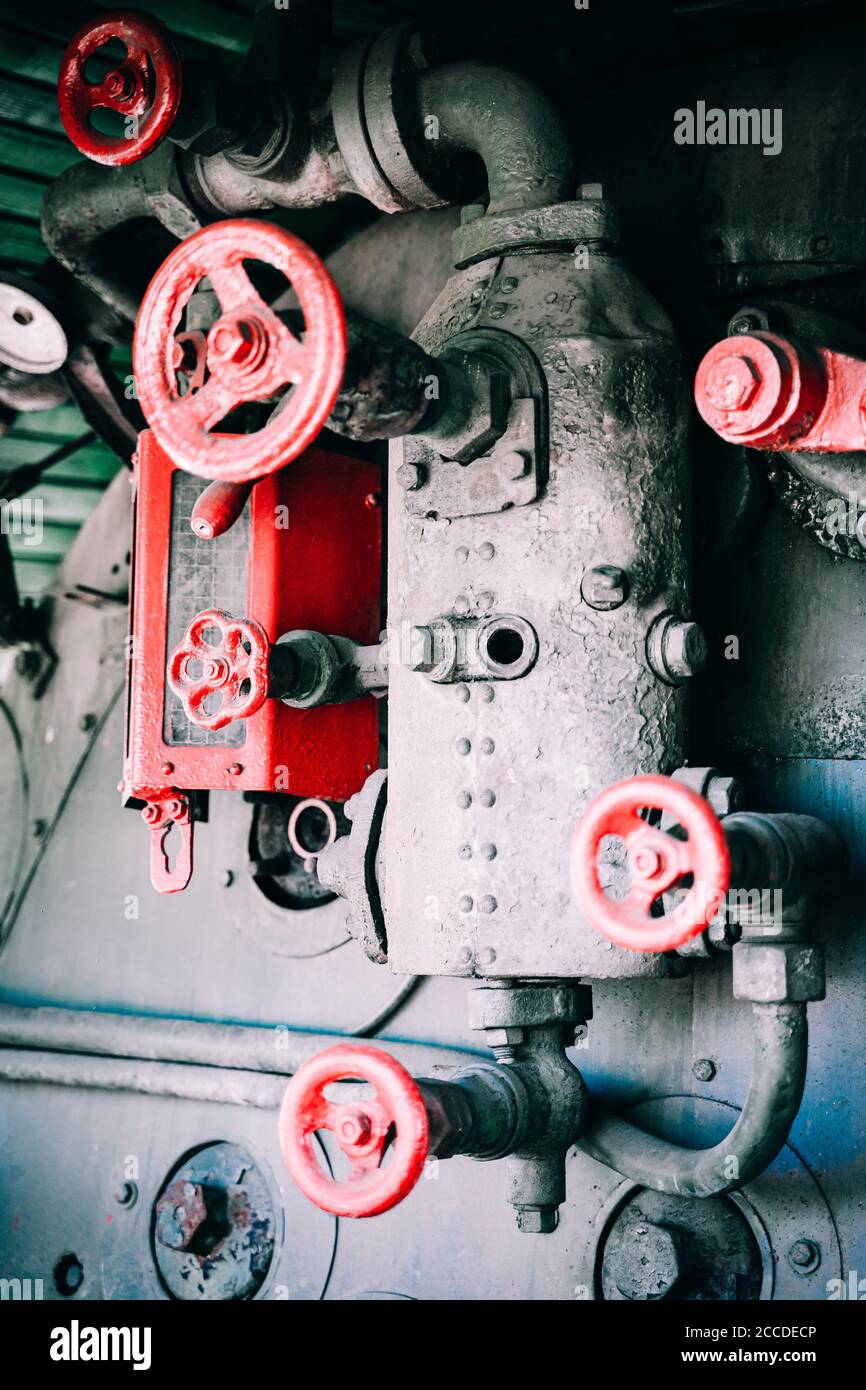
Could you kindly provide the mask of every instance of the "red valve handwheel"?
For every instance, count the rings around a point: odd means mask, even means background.
[[[162,448],[178,466],[203,478],[240,483],[251,482],[284,466],[311,445],[329,416],[343,378],[346,352],[346,327],[341,298],[327,270],[314,251],[289,232],[264,222],[239,218],[214,224],[186,239],[168,256],[147,288],[138,317],[133,346],[134,373],[140,405]],[[207,335],[208,380],[199,390],[180,397],[176,379],[175,333],[183,310],[197,284],[206,277],[219,299],[223,314]],[[242,262],[261,260],[281,271],[292,285],[304,317],[307,332],[302,343],[256,292]],[[268,400],[289,383],[292,390],[260,431],[231,437],[209,433],[231,410],[245,402]]]
[[[197,615],[189,625],[183,638],[169,659],[167,671],[170,686],[181,700],[188,718],[199,727],[211,731],[219,730],[236,719],[248,718],[259,710],[268,696],[270,644],[263,628],[252,620],[235,618],[221,610],[205,610]],[[204,710],[204,702],[218,693],[222,696],[219,706],[210,713]],[[204,635],[210,628],[220,633],[217,643],[208,642]],[[194,673],[189,669],[192,662],[200,663],[201,671]]]
[[[167,134],[177,114],[181,96],[181,64],[170,35],[156,19],[135,9],[107,13],[85,24],[71,40],[62,59],[58,83],[58,102],[63,127],[76,148],[91,160],[112,166],[128,165],[150,154]],[[126,57],[98,83],[89,82],[85,76],[85,66],[97,49],[111,40],[119,40],[126,47]],[[131,138],[98,132],[90,123],[91,112],[102,107],[137,121],[137,133]]]
[[[590,803],[574,831],[570,855],[572,883],[577,902],[595,929],[617,945],[639,951],[667,953],[703,931],[718,910],[729,886],[730,862],[724,831],[708,803],[687,786],[668,777],[647,775],[626,779],[610,786]],[[625,842],[630,873],[630,889],[625,899],[616,901],[607,896],[600,882],[598,860],[601,843],[605,836],[617,836]],[[685,899],[670,913],[660,917],[650,916],[653,903],[689,875],[694,879]],[[638,813],[649,808],[667,812],[688,836],[686,841],[648,824]]]
[[[343,1217],[370,1217],[389,1210],[407,1196],[421,1176],[429,1147],[429,1121],[419,1086],[395,1058],[381,1051],[355,1044],[343,1044],[325,1050],[304,1063],[288,1084],[280,1114],[280,1142],[288,1171],[300,1190],[321,1209]],[[326,1129],[332,1132],[352,1168],[345,1181],[335,1181],[321,1168],[315,1153],[315,1132]],[[375,1098],[342,1103],[328,1101],[323,1092],[333,1082],[356,1077],[374,1086]],[[381,1167],[387,1145],[390,1161]]]

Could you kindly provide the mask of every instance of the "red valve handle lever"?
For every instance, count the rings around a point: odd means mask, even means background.
[[[866,449],[866,362],[822,347],[816,347],[769,332],[730,337],[713,346],[699,365],[695,383],[695,401],[704,421],[726,441],[764,450],[827,452],[860,451]]]
[[[242,513],[253,487],[254,483],[239,484],[227,482],[213,482],[201,493],[192,511],[190,523],[192,531],[201,539],[212,540],[228,531]]]
[[[302,1192],[319,1207],[338,1216],[359,1218],[377,1215],[397,1205],[412,1190],[421,1175],[429,1148],[429,1122],[421,1091],[409,1073],[390,1055],[358,1044],[341,1044],[321,1052],[304,1063],[289,1083],[282,1104],[279,1123],[281,1149],[289,1173]],[[317,1160],[314,1136],[320,1130],[330,1130],[351,1166],[348,1178],[339,1182],[327,1174]],[[356,1077],[371,1084],[376,1092],[373,1098],[343,1103],[328,1101],[324,1091],[331,1083]]]
[[[668,777],[647,775],[626,779],[612,785],[592,800],[575,828],[570,851],[571,879],[577,902],[594,928],[615,944],[635,951],[670,952],[706,929],[727,893],[730,877],[730,857],[723,829],[708,803],[690,788]],[[631,882],[627,897],[617,902],[607,896],[600,880],[598,857],[604,837],[617,836],[625,842]],[[653,903],[689,875],[693,880],[685,898],[674,911],[658,918],[651,915]],[[669,813],[688,837],[684,840],[652,826],[639,813],[651,809]]]
[[[187,717],[197,726],[210,731],[220,730],[236,719],[247,718],[256,713],[268,698],[270,646],[265,630],[253,620],[235,618],[219,609],[201,611],[190,623],[182,639],[169,658],[167,673],[169,684],[182,703]],[[215,641],[208,641],[206,635],[209,629],[219,634]],[[200,669],[192,670],[194,662]]]
[[[91,160],[113,166],[130,165],[152,152],[167,134],[178,112],[182,90],[181,64],[170,35],[156,18],[138,11],[112,11],[86,23],[71,40],[61,62],[58,84],[58,103],[63,127],[75,147]],[[119,40],[127,50],[124,59],[99,82],[89,82],[85,76],[85,66],[94,53],[111,40]],[[103,134],[92,127],[89,116],[96,109],[110,109],[133,123],[134,136]]]
[[[319,257],[293,234],[265,222],[241,219],[222,221],[199,231],[176,247],[156,273],[143,298],[134,336],[133,360],[140,405],[161,447],[179,467],[207,479],[246,483],[282,468],[311,445],[329,416],[343,379],[347,347],[345,317],[338,291]],[[176,374],[175,332],[186,305],[200,280],[208,279],[220,302],[222,315],[207,334],[207,380],[199,389],[180,396]],[[243,262],[261,260],[281,271],[295,291],[307,328],[302,343],[254,289]],[[230,412],[243,403],[268,400],[287,386],[291,388],[262,429],[235,437],[211,433]]]

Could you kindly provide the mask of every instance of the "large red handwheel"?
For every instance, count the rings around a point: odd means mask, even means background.
[[[687,786],[668,777],[647,775],[626,779],[612,785],[591,802],[578,823],[572,839],[570,863],[573,888],[579,905],[595,929],[619,946],[638,951],[659,952],[672,951],[703,931],[715,916],[727,892],[730,878],[730,859],[724,832],[709,804]],[[616,901],[607,896],[600,881],[598,859],[601,842],[607,835],[621,838],[626,845],[630,884],[626,898]],[[654,903],[689,876],[694,881],[675,910],[661,917],[651,916]],[[688,838],[683,840],[648,823],[639,812],[652,809],[668,813]]]
[[[201,612],[190,623],[181,641],[170,656],[167,669],[169,684],[181,701],[188,718],[199,727],[211,731],[219,730],[236,719],[248,718],[259,710],[268,696],[270,646],[264,628],[250,619],[237,619],[222,611],[214,609]],[[215,641],[206,640],[208,630],[218,634]],[[211,702],[210,710],[204,709],[207,700]],[[215,708],[214,701],[217,694],[221,697]],[[193,662],[201,669],[192,671]]]
[[[86,23],[70,41],[61,63],[58,84],[58,102],[63,127],[76,148],[94,162],[115,166],[132,164],[149,154],[165,138],[177,114],[182,90],[181,64],[171,37],[157,19],[139,11],[125,10],[108,13]],[[97,84],[85,78],[85,66],[94,53],[111,40],[119,40],[126,48],[126,56]],[[91,113],[99,108],[112,110],[133,123],[134,136],[108,135],[95,130],[90,122]]]
[[[329,416],[343,378],[346,353],[346,326],[341,298],[327,270],[313,250],[289,232],[260,220],[238,219],[213,224],[185,240],[168,256],[147,288],[138,317],[133,346],[134,373],[140,406],[160,445],[179,467],[205,478],[245,484],[284,466],[311,445]],[[184,308],[197,284],[206,277],[218,297],[223,314],[209,331],[207,341],[208,378],[199,390],[179,396],[173,340]],[[283,273],[295,292],[305,320],[306,333],[302,343],[256,292],[242,263],[258,259]],[[246,402],[266,401],[288,385],[292,388],[262,429],[233,437],[209,433],[231,410]]]
[[[287,1087],[280,1114],[280,1142],[288,1171],[300,1190],[321,1209],[343,1217],[370,1217],[389,1210],[409,1194],[421,1175],[429,1147],[428,1117],[419,1087],[406,1070],[391,1055],[357,1044],[342,1044],[323,1051],[302,1065]],[[314,1135],[319,1130],[330,1130],[351,1166],[347,1179],[338,1181],[328,1175],[317,1160]],[[375,1097],[343,1103],[329,1101],[323,1093],[332,1082],[356,1077],[373,1085]],[[390,1162],[381,1166],[387,1146]]]

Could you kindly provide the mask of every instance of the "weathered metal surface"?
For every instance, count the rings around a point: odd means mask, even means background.
[[[4,958],[3,989],[93,1004],[139,999],[141,1007],[263,1020],[318,1012],[323,1026],[352,1025],[394,982],[345,946],[345,909],[332,899],[302,913],[267,900],[242,872],[253,811],[237,798],[216,798],[213,840],[204,846],[204,882],[194,887],[187,912],[164,900],[141,925],[108,907],[145,894],[132,848],[136,817],[119,822],[110,791],[120,738],[117,717],[100,729],[77,788],[68,788],[80,749],[57,712],[86,710],[89,686],[76,650],[96,645],[104,658],[103,607],[64,641],[65,617],[53,626],[62,648],[53,707],[33,709],[29,690],[8,690],[24,732],[33,804],[52,832],[25,856],[37,870]],[[709,567],[698,614],[709,635],[709,672],[695,687],[698,718],[690,755],[742,775],[760,807],[840,818],[857,850],[862,810],[857,569],[838,558],[857,537],[836,540],[837,556],[822,551],[775,506],[765,527],[731,568]],[[420,1182],[410,1205],[390,1213],[386,1234],[370,1223],[351,1223],[341,1242],[327,1297],[364,1297],[377,1288],[426,1297],[603,1297],[596,1254],[615,1209],[640,1196],[591,1158],[571,1153],[570,1197],[553,1240],[525,1244],[500,1219],[505,1176],[500,1165],[436,1164],[437,1182]],[[76,1175],[86,1171],[97,1193],[91,1144],[96,1142],[107,1172],[119,1131],[151,1155],[154,1196],[183,1154],[213,1138],[218,1104],[175,1103],[83,1088],[30,1088],[8,1086],[13,1168],[24,1168],[25,1231],[4,1211],[5,1249],[15,1261],[33,1256],[47,1272],[63,1257],[84,1273],[83,1298],[104,1287],[116,1296],[162,1296],[149,1252],[150,1202],[109,1205],[109,1215],[128,1222],[121,1241],[110,1223],[100,1231]],[[763,1229],[761,1297],[826,1298],[832,1278],[866,1265],[860,1216],[861,1083],[849,1060],[860,1044],[858,1011],[850,1005],[862,974],[860,881],[827,923],[830,1001],[811,1010],[812,1066],[792,1139],[820,1177],[820,1188],[792,1148],[783,1148],[766,1176],[750,1184],[742,1212],[753,1234]],[[729,996],[728,961],[717,956],[691,962],[690,978],[660,987],[652,980],[598,981],[596,1021],[574,1054],[592,1086],[648,1129],[693,1148],[721,1141],[745,1095],[748,1059],[740,1045],[749,1010]],[[622,107],[632,127],[629,143],[603,118],[581,124],[588,168],[612,168],[633,201],[628,234],[655,276],[668,263],[685,282],[691,271],[678,261],[692,233],[686,208],[688,177],[663,188],[650,137],[634,140],[634,99]],[[709,257],[733,216],[768,225],[778,210],[761,193],[771,161],[702,150],[674,152],[691,168],[725,170],[733,202],[706,219]],[[839,207],[848,178],[823,160],[814,201],[802,178],[803,160],[786,158],[800,194],[786,210],[802,230],[802,276],[831,269],[826,254],[813,249],[815,208]],[[398,1027],[404,1035],[457,1037],[465,1031],[461,981],[438,981],[414,995]],[[283,1195],[292,1242],[285,1259],[306,1298],[317,1281],[316,1213],[287,1189]],[[683,70],[668,69],[659,90],[666,146]],[[118,534],[103,522],[104,555],[91,555],[92,578],[117,592],[107,549]],[[273,1136],[255,1128],[266,1112],[234,1110],[243,1116],[243,1141],[274,1151]],[[730,278],[791,273],[780,261],[732,265]],[[63,1171],[52,1160],[48,1113],[66,1134]],[[712,504],[703,520],[714,541],[730,527]],[[619,147],[609,162],[592,153],[601,130]],[[758,196],[743,197],[740,170],[754,171]],[[445,1240],[448,1260],[418,1262],[418,1250],[441,1251]],[[55,828],[52,799],[61,795],[70,810]],[[612,565],[632,577],[619,558],[601,554],[591,568]],[[720,656],[731,633],[740,641],[737,657]],[[536,730],[535,708],[521,711],[521,728]],[[647,220],[647,186],[659,215]],[[612,623],[621,609],[592,610]],[[313,954],[317,920],[324,956]],[[485,683],[467,683],[471,704]],[[798,97],[795,84],[786,92],[786,111]],[[857,218],[838,222],[846,237]],[[861,291],[848,280],[852,306]],[[804,90],[802,112],[815,109]]]
[[[667,973],[664,961],[608,950],[573,907],[565,869],[567,836],[592,794],[627,772],[673,770],[684,748],[685,695],[661,683],[646,664],[646,633],[655,616],[670,609],[688,617],[688,484],[683,459],[682,376],[667,319],[618,260],[592,250],[586,270],[559,253],[540,251],[477,264],[454,277],[417,331],[422,345],[435,354],[460,330],[484,328],[491,351],[499,331],[510,349],[515,337],[524,340],[543,371],[550,419],[550,481],[539,501],[479,520],[407,517],[402,492],[393,488],[390,515],[389,623],[399,632],[453,610],[471,617],[494,608],[519,614],[538,632],[539,658],[524,678],[496,685],[479,682],[438,688],[404,663],[392,662],[390,685],[390,781],[384,897],[393,968],[484,975],[589,975]],[[583,571],[614,562],[629,574],[632,598],[613,614],[592,610],[579,596]],[[408,439],[392,446],[392,471],[413,460],[440,467],[430,445]]]

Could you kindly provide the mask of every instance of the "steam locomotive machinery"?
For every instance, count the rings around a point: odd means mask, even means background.
[[[784,1149],[807,1079],[807,1006],[824,998],[823,950],[814,930],[830,890],[844,879],[847,853],[828,817],[745,810],[743,787],[723,769],[690,765],[689,690],[707,665],[707,642],[692,609],[690,366],[669,317],[620,253],[617,209],[597,184],[577,184],[568,131],[543,93],[517,74],[468,61],[437,63],[411,25],[346,48],[327,97],[305,107],[304,88],[289,78],[267,86],[268,138],[251,147],[266,118],[247,87],[220,125],[211,96],[162,47],[148,70],[130,55],[93,96],[71,60],[60,85],[65,128],[92,162],[75,167],[51,189],[42,221],[53,254],[119,310],[135,312],[134,380],[146,422],[134,458],[135,538],[123,793],[150,828],[153,887],[174,894],[191,881],[193,828],[218,790],[294,808],[288,837],[303,854],[303,816],[322,820],[314,890],[346,900],[355,948],[385,972],[470,981],[469,1020],[476,1040],[460,1064],[416,1076],[397,1054],[351,1036],[319,1049],[294,1070],[279,1111],[279,1140],[289,1175],[316,1206],[339,1217],[377,1217],[406,1199],[432,1161],[462,1156],[495,1163],[519,1231],[567,1241],[592,1297],[770,1297],[777,1271],[759,1202],[742,1196]],[[336,202],[354,193],[393,217],[462,203],[453,234],[453,271],[410,337],[348,307],[319,256],[268,212]],[[618,1027],[637,1045],[644,1019],[667,1012],[691,1029],[690,979],[714,981],[703,1004],[751,1021],[749,1092],[700,1131],[616,1112],[675,1082],[673,1069],[645,1090],[610,1077]],[[762,448],[796,448],[793,409],[769,399],[768,377],[799,393],[804,449],[815,448],[818,357],[767,332],[715,348],[698,373],[698,408],[719,433]],[[148,211],[178,238],[138,302],[127,272],[71,223],[75,198],[100,193],[100,234]],[[158,83],[140,143],[98,141],[83,129],[88,101],[133,113],[146,80]],[[841,448],[863,448],[859,418],[852,439],[839,412]],[[85,44],[133,22],[106,17]],[[386,480],[371,445],[390,440]],[[386,620],[381,620],[380,559],[386,576]],[[173,827],[181,833],[173,863],[166,847]],[[260,874],[285,872],[280,854]]]

